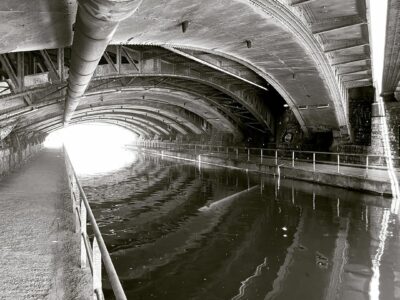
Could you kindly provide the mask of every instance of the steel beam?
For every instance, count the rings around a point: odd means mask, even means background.
[[[170,51],[187,58],[191,60],[195,61],[203,65],[211,68],[218,71],[226,74],[239,80],[251,85],[256,86],[256,87],[265,91],[268,91],[268,88],[265,87],[260,85],[240,76],[233,73],[225,69],[205,61],[201,59],[182,51],[175,48],[171,47],[164,46],[163,48]]]

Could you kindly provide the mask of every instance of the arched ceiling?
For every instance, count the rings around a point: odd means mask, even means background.
[[[147,111],[147,118],[165,128],[173,128],[168,134],[198,134],[212,130],[231,134],[237,138],[247,134],[273,135],[276,117],[282,112],[283,103],[288,103],[304,132],[339,130],[344,134],[348,134],[347,93],[348,88],[372,85],[366,0],[221,0],[217,1],[171,0],[144,0],[134,14],[121,22],[78,108],[81,113],[92,108],[110,119],[112,114],[105,112],[113,106],[128,105],[117,112],[124,117]],[[31,130],[62,114],[70,56],[69,47],[72,41],[72,26],[76,15],[77,3],[72,0],[59,1],[43,0],[34,1],[7,0],[0,2],[0,14],[5,22],[0,28],[0,59],[2,75],[11,85],[12,94],[0,94],[0,128],[16,122],[15,131]]]

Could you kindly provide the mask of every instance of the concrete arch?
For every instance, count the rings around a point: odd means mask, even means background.
[[[164,128],[163,123],[161,118],[155,114],[152,114],[152,117],[148,116],[146,117],[144,113],[138,115],[133,112],[126,110],[127,112],[118,114],[108,112],[103,112],[103,115],[106,115],[112,117],[117,115],[121,117],[128,118],[135,121],[139,122],[143,122],[146,126],[150,126],[151,129],[156,130],[155,134],[162,135],[169,135],[171,132]],[[38,120],[31,121],[30,123],[24,125],[20,124],[17,131],[26,130],[32,130],[30,129],[35,128],[40,124],[45,123],[56,119],[61,117],[62,112],[60,109],[59,112],[55,114],[51,115],[51,117],[47,116]],[[78,110],[74,117],[82,117],[88,114],[93,115],[92,111],[89,109],[82,111]],[[177,130],[174,128],[182,128],[178,125],[176,123],[171,121],[168,125],[171,125],[172,130]]]
[[[82,118],[90,116],[99,116],[97,115],[110,117],[110,119],[118,118],[122,118],[131,121],[140,122],[145,126],[151,126],[152,129],[156,129],[160,135],[170,135],[171,131],[176,129],[174,129],[171,125],[171,130],[165,129],[162,122],[148,117],[122,113],[114,113],[99,111],[100,112],[86,113],[81,113],[77,110],[78,113],[74,114],[75,119]]]
[[[235,133],[238,129],[236,124],[240,125],[240,121],[232,112],[225,110],[216,103],[204,96],[204,95],[183,89],[159,86],[155,88],[152,86],[145,87],[129,86],[120,89],[121,92],[118,97],[118,103],[123,102],[127,104],[133,101],[143,101],[144,96],[146,101],[148,101],[173,105],[184,109],[206,120],[215,128],[223,132]],[[99,95],[86,96],[84,104],[99,103]],[[114,102],[115,100],[113,96],[104,94],[100,103]],[[223,110],[225,114],[224,116],[218,109]]]
[[[150,131],[157,136],[170,136],[169,131],[157,125],[155,125],[148,121],[141,119],[135,118],[131,118],[133,117],[127,118],[126,116],[104,114],[100,114],[98,115],[84,116],[80,116],[74,119],[76,120],[99,119],[108,119],[117,121],[124,121],[128,124],[132,124],[143,129],[143,130],[147,130],[147,128],[150,133]]]
[[[199,127],[201,127],[187,118],[185,118],[172,110],[173,106],[169,111],[165,106],[159,105],[154,105],[150,106],[149,104],[144,101],[139,102],[137,105],[129,104],[119,104],[101,105],[95,106],[91,105],[89,110],[95,110],[99,108],[112,109],[125,109],[145,111],[147,112],[156,113],[162,116],[164,116],[176,121],[181,124],[190,129],[193,133],[198,134],[204,133]]]
[[[130,131],[137,135],[139,137],[143,136],[142,135],[138,129],[134,127],[127,124],[115,122],[111,120],[86,120],[88,121],[80,122],[71,122],[71,125],[76,125],[88,123],[101,123],[108,124],[116,126],[121,127]],[[56,131],[61,129],[64,128],[64,124],[55,124],[48,128],[44,131],[46,134],[49,134]]]
[[[93,77],[92,81],[121,78],[138,77],[153,77],[174,78],[197,82],[211,87],[230,97],[245,108],[254,116],[256,120],[262,124],[272,133],[274,129],[274,119],[273,115],[267,107],[263,105],[261,99],[250,93],[248,89],[232,90],[228,84],[224,84],[223,80],[215,81],[212,77],[206,76],[194,76],[198,74],[186,70],[179,70],[183,73],[176,74],[170,73],[158,73],[157,70],[153,70],[154,73],[136,73],[112,74]],[[101,64],[99,67],[102,68]]]
[[[147,138],[151,138],[155,135],[159,136],[159,133],[149,128],[144,126],[140,123],[130,122],[126,121],[123,119],[113,119],[101,117],[97,116],[98,117],[89,117],[84,119],[86,120],[90,120],[94,122],[97,121],[107,121],[114,124],[114,123],[118,122],[122,123],[127,126],[130,126],[136,133],[140,133],[141,136],[145,136]],[[35,131],[39,131],[46,132],[51,128],[55,127],[58,129],[65,127],[64,126],[62,121],[60,117],[58,120],[53,120],[52,122],[48,123],[41,124],[40,126],[34,129],[31,130]],[[71,122],[74,123],[78,123],[82,121],[81,119],[75,119]]]
[[[93,107],[84,109],[83,108],[76,110],[76,115],[85,113],[88,115],[93,112],[100,113],[112,112],[113,113],[121,113],[128,116],[141,115],[157,120],[164,124],[168,124],[178,132],[184,135],[188,135],[188,131],[178,122],[168,117],[155,113],[151,111],[145,111],[137,109],[115,107],[101,106],[97,107]]]
[[[152,106],[163,105],[168,105],[183,110],[184,114],[192,114],[192,118],[198,118],[197,124],[191,125],[195,121],[186,123],[193,132],[199,132],[200,128],[204,125],[204,120],[209,123],[218,131],[231,133],[235,135],[240,135],[238,128],[234,121],[229,119],[230,117],[234,118],[234,115],[224,115],[220,113],[214,104],[202,95],[176,88],[159,87],[155,88],[153,87],[145,88],[137,87],[126,87],[130,90],[122,90],[117,99],[112,94],[96,95],[86,96],[85,102],[81,107],[90,107],[90,105],[114,105],[126,105],[135,103],[148,104]],[[37,119],[42,119],[44,115],[48,118],[57,111],[61,113],[63,107],[59,97],[52,100],[48,100],[23,109],[20,113],[14,112],[9,118],[23,118],[19,123],[18,127],[21,128],[28,124],[37,122]],[[8,118],[3,119],[8,121]]]

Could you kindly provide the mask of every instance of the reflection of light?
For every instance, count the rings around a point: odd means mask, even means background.
[[[372,268],[373,274],[370,282],[369,289],[369,293],[370,299],[374,300],[378,300],[380,295],[380,270],[381,260],[384,252],[387,235],[390,212],[389,210],[385,210],[382,217],[381,228],[379,236],[379,243],[377,251],[372,262]]]
[[[52,148],[61,147],[62,143],[64,142],[72,162],[77,173],[82,174],[92,174],[110,172],[124,167],[137,160],[137,153],[130,150],[125,149],[123,145],[132,144],[136,138],[134,134],[127,130],[113,125],[95,124],[82,124],[80,125],[75,125],[56,131],[49,135],[45,142],[45,147]]]
[[[388,130],[384,104],[382,97],[380,96],[384,70],[384,61],[386,33],[386,27],[388,3],[387,0],[382,0],[378,1],[370,1],[371,32],[372,48],[373,75],[374,79],[374,83],[376,90],[376,100],[378,104],[381,118],[381,130],[385,156],[387,157],[387,165],[389,177],[391,182],[392,192],[394,200],[392,203],[392,212],[397,213],[399,208],[399,186],[397,176],[394,170],[391,151],[390,147]]]
[[[249,285],[251,280],[256,277],[260,276],[262,273],[262,268],[266,267],[267,265],[267,258],[264,258],[264,260],[261,264],[257,266],[255,271],[252,275],[241,282],[241,286],[239,288],[239,294],[233,297],[231,300],[237,300],[241,299],[244,295],[246,287]]]

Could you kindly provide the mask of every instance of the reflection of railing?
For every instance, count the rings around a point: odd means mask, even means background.
[[[326,170],[327,166],[335,170],[335,172],[340,173],[342,167],[351,167],[360,169],[364,169],[367,174],[369,169],[383,170],[387,170],[387,157],[383,155],[373,155],[346,153],[302,151],[283,149],[249,148],[250,147],[233,147],[197,144],[179,144],[156,141],[137,141],[137,145],[145,147],[163,149],[173,151],[189,151],[196,155],[200,154],[204,155],[205,153],[220,156],[225,158],[264,164],[277,165],[284,163],[293,167],[303,167],[317,172],[319,166],[324,165],[324,170]],[[400,157],[392,157],[394,161],[400,162]]]
[[[106,271],[115,296],[117,300],[125,300],[127,299],[107,249],[100,231],[85,194],[80,184],[68,155],[66,149],[64,148],[66,166],[71,193],[75,218],[75,231],[80,232],[81,238],[81,268],[85,268],[88,262],[93,279],[93,287],[94,299],[100,300],[104,299],[102,288],[102,277],[101,273],[102,267],[101,261],[103,261],[104,267]],[[87,234],[87,216],[94,235],[92,245]]]

